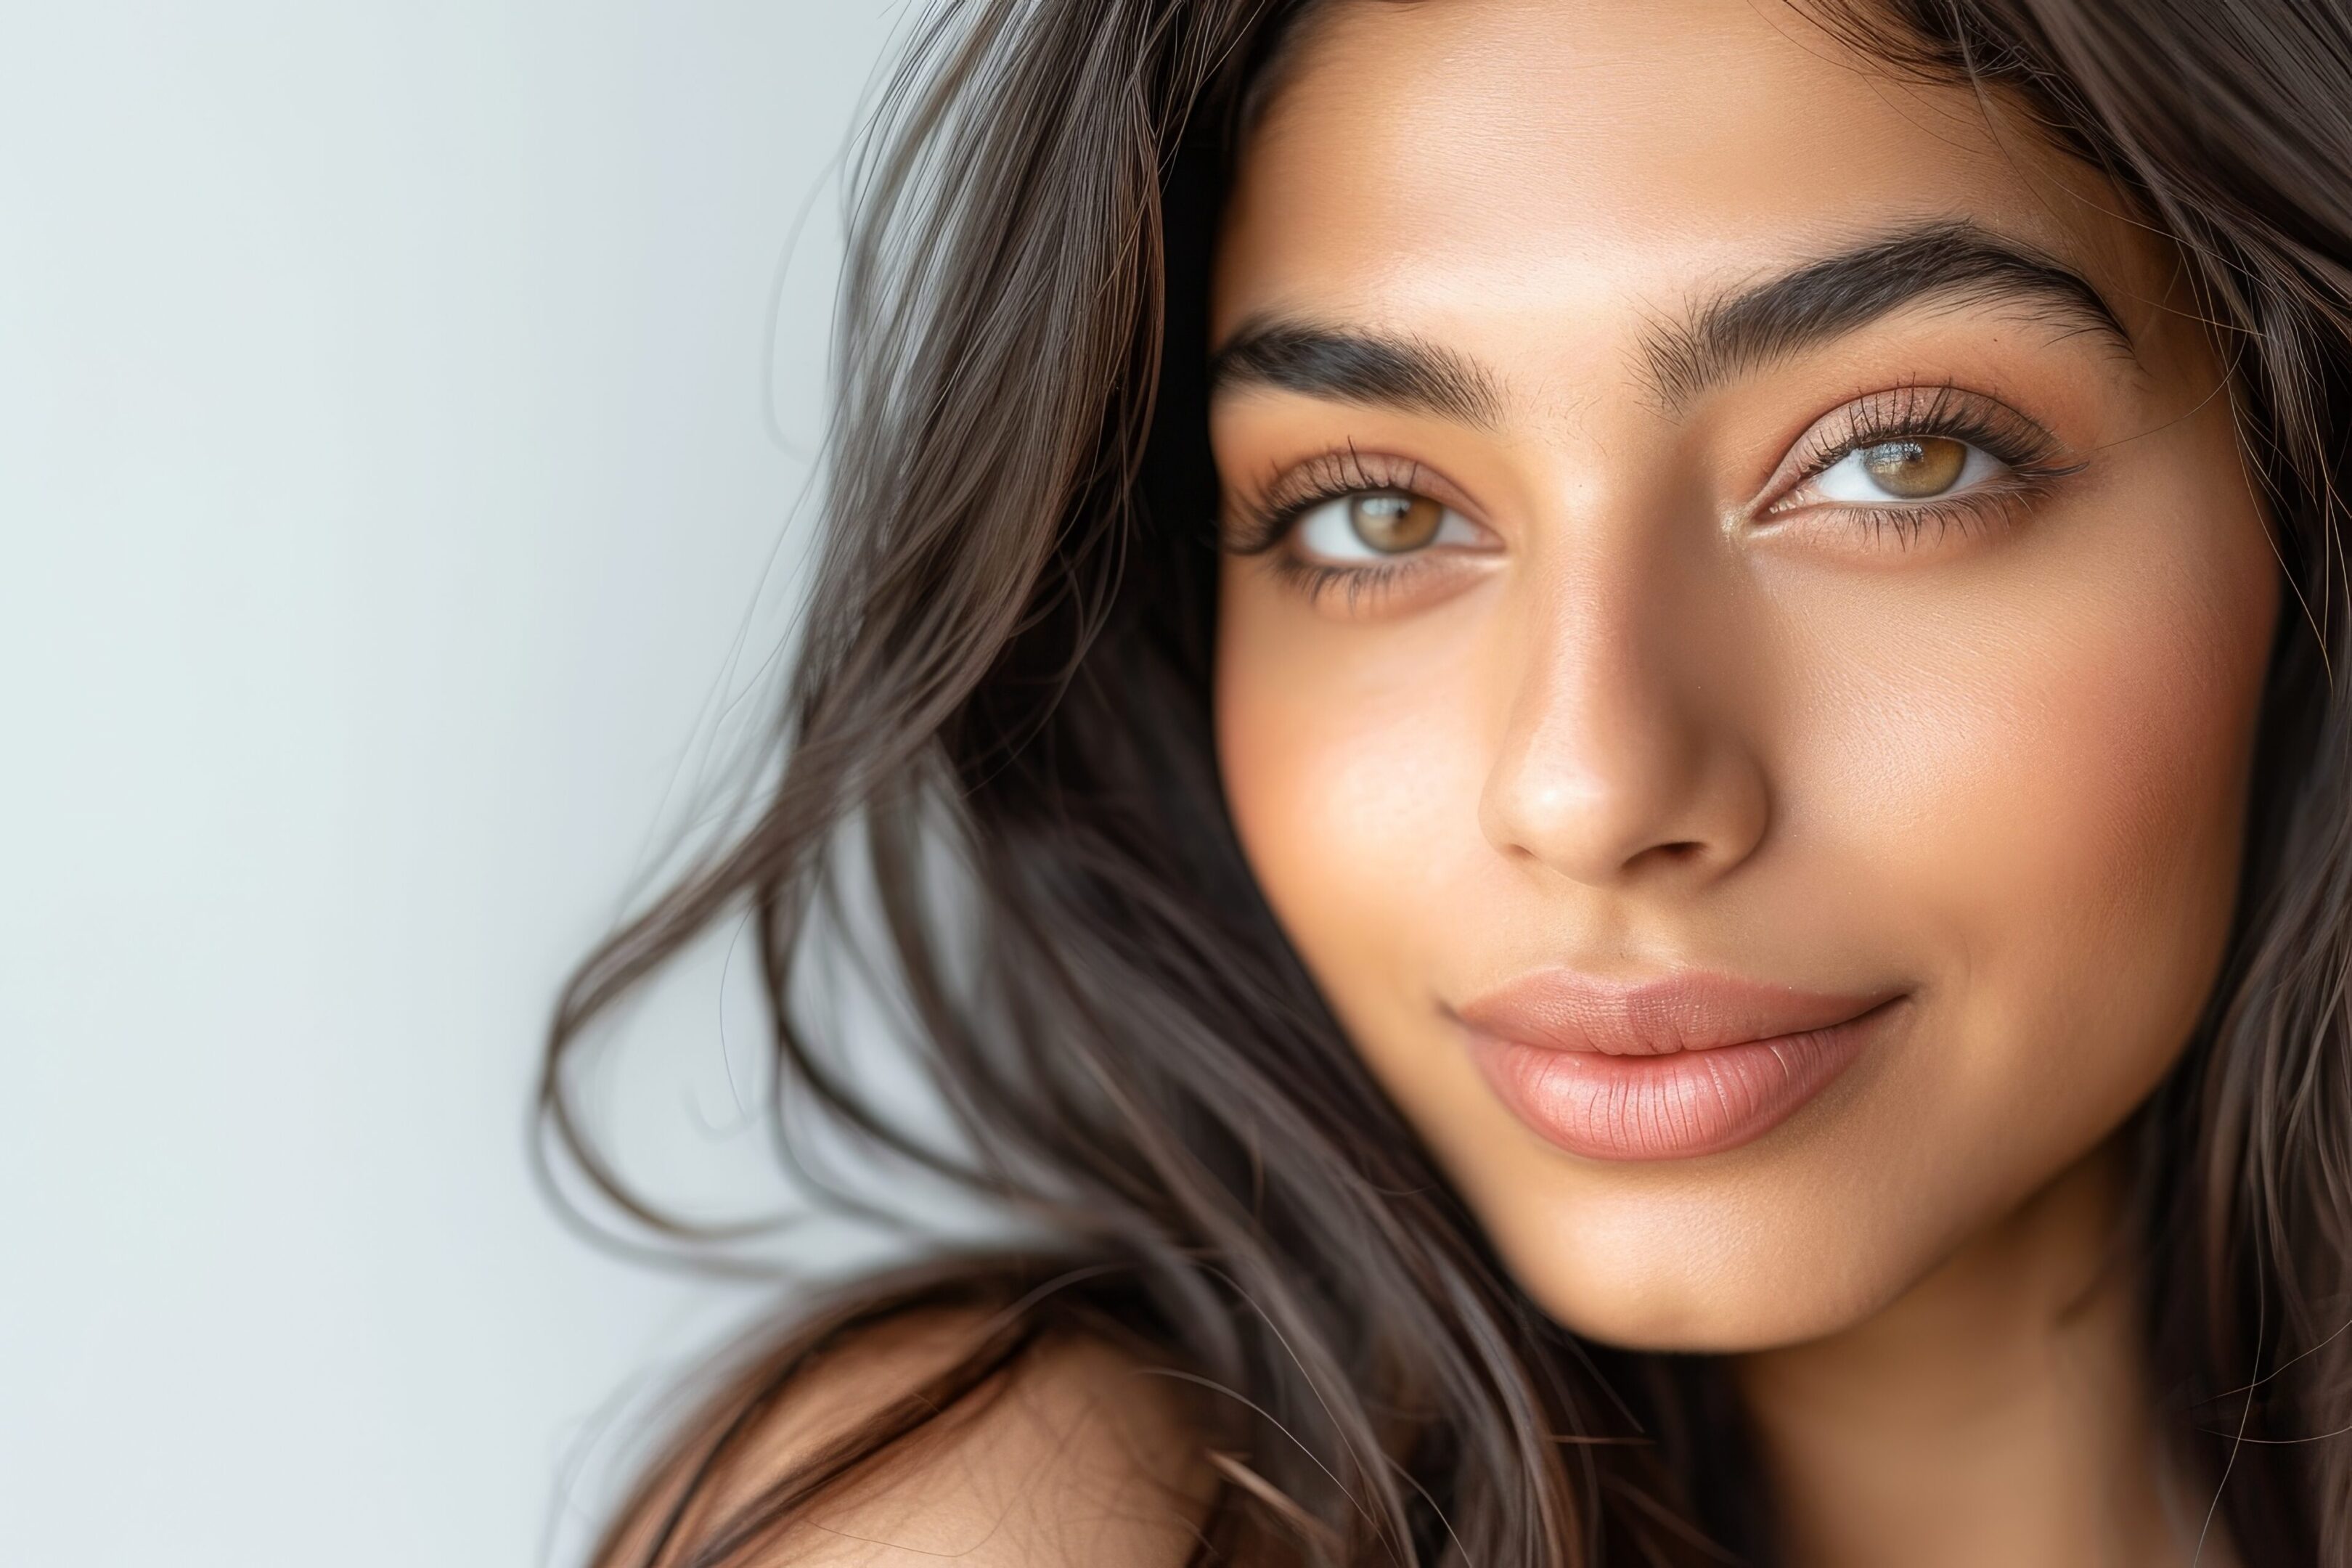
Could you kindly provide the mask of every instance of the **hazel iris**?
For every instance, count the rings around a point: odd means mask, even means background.
[[[1938,437],[1908,437],[1864,447],[1858,454],[1861,465],[1873,482],[1890,494],[1906,500],[1927,499],[1945,492],[1958,479],[1965,466],[1969,448],[1960,441]]]
[[[1403,552],[1425,546],[1435,538],[1443,522],[1444,510],[1436,501],[1403,491],[1375,491],[1359,494],[1349,502],[1348,520],[1352,531],[1368,547],[1385,553]]]

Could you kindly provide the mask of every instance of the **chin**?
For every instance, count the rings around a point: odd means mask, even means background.
[[[1896,1270],[1873,1279],[1851,1259],[1842,1259],[1839,1278],[1824,1278],[1819,1270],[1793,1270],[1764,1259],[1725,1258],[1712,1272],[1694,1271],[1667,1258],[1637,1261],[1612,1279],[1549,1279],[1539,1274],[1520,1274],[1521,1287],[1549,1317],[1585,1339],[1629,1351],[1717,1354],[1747,1353],[1781,1348],[1838,1335],[1872,1319],[1904,1293],[1917,1277]]]
[[[1627,1350],[1728,1354],[1781,1348],[1836,1335],[1870,1321],[1932,1273],[2000,1209],[1992,1194],[1979,1205],[1945,1181],[1914,1187],[1881,1161],[1867,1174],[1849,1159],[1843,1180],[1824,1172],[1819,1162],[1792,1159],[1779,1170],[1768,1156],[1601,1173],[1598,1182],[1540,1202],[1524,1201],[1533,1186],[1521,1184],[1513,1198],[1481,1204],[1490,1235],[1519,1286],[1546,1314],[1581,1337]]]

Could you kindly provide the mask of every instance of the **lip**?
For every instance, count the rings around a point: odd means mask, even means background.
[[[1692,970],[1641,982],[1611,981],[1564,969],[1534,972],[1454,1010],[1475,1064],[1502,1102],[1540,1136],[1574,1154],[1611,1161],[1654,1161],[1721,1152],[1764,1135],[1823,1090],[1881,1034],[1906,994],[1899,989],[1864,994],[1818,993]]]

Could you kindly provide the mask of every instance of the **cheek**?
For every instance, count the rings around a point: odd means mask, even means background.
[[[1444,611],[1419,624],[1340,627],[1305,614],[1243,563],[1228,566],[1219,625],[1215,710],[1220,764],[1235,827],[1256,878],[1293,943],[1351,1026],[1383,997],[1416,994],[1433,965],[1431,915],[1445,909],[1449,885],[1478,843],[1475,812],[1486,753],[1469,719],[1476,706],[1473,644]]]
[[[1789,782],[1797,842],[1822,845],[1842,897],[1860,898],[1920,963],[1943,1044],[1917,1068],[1918,1104],[1948,1123],[1960,1105],[2014,1116],[2013,1126],[2098,1129],[2151,1088],[2186,1038],[2217,972],[2233,907],[2247,770],[2275,601],[2274,569],[2258,525],[2224,509],[2196,518],[2107,509],[2126,528],[2086,527],[2046,549],[2022,548],[1974,591],[1895,624],[1901,634],[1840,642],[1853,617],[1820,616],[1804,663],[1843,674],[1811,707],[1820,727]]]

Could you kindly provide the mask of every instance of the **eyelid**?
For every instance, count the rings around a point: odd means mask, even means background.
[[[1815,418],[1798,437],[1746,511],[1751,517],[1771,516],[1798,489],[1854,449],[1906,435],[1932,435],[1958,440],[1986,452],[2017,473],[2053,477],[2074,469],[2051,466],[2063,452],[2056,437],[2044,425],[1999,397],[1950,384],[1913,383],[1851,397]]]
[[[1300,518],[1313,508],[1349,494],[1385,490],[1406,491],[1429,498],[1491,540],[1495,531],[1483,521],[1477,504],[1461,489],[1426,463],[1379,450],[1362,450],[1350,441],[1277,469],[1253,494],[1234,494],[1226,510],[1238,527],[1228,531],[1223,548],[1240,555],[1263,553],[1281,544]]]

